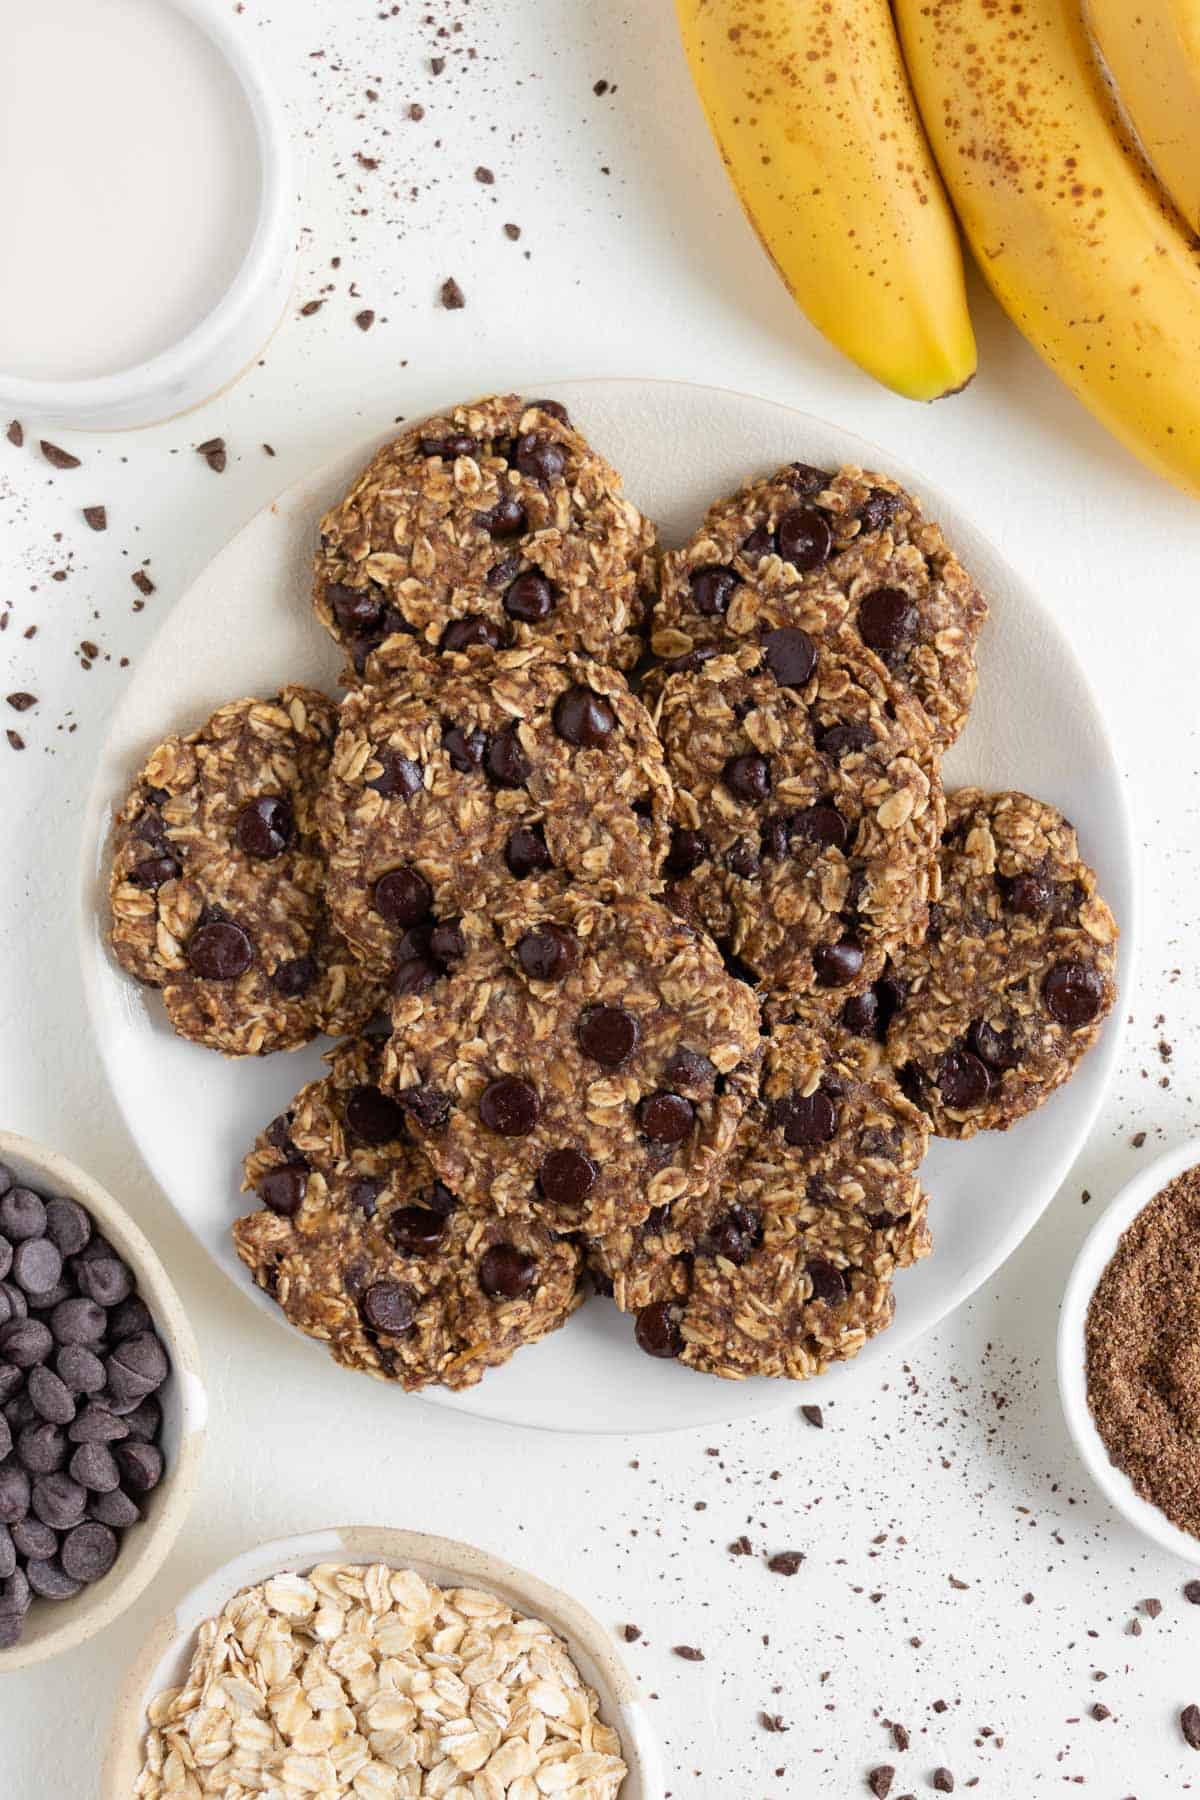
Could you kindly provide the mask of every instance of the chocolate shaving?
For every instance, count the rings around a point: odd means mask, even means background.
[[[40,449],[45,459],[55,468],[65,470],[77,468],[80,464],[80,459],[62,448],[46,440],[40,440]]]
[[[789,1730],[781,1715],[777,1713],[773,1714],[763,1709],[759,1715],[759,1723],[764,1730],[773,1733],[783,1733]]]

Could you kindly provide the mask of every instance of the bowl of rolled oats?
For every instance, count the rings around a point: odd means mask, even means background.
[[[368,1526],[340,1528],[270,1542],[238,1556],[191,1591],[150,1635],[119,1696],[100,1784],[100,1800],[178,1800],[262,1792],[276,1796],[397,1800],[436,1795],[449,1800],[536,1800],[550,1792],[567,1800],[662,1800],[664,1785],[659,1753],[634,1681],[604,1628],[574,1600],[480,1549],[426,1534]]]

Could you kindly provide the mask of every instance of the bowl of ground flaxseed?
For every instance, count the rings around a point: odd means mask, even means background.
[[[1089,1473],[1116,1510],[1147,1539],[1191,1563],[1200,1566],[1200,1143],[1191,1141],[1154,1160],[1121,1190],[1085,1240],[1069,1278],[1060,1315],[1058,1350],[1059,1387],[1068,1428]]]

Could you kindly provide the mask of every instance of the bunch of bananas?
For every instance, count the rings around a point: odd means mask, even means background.
[[[889,388],[916,399],[938,398],[971,380],[976,359],[954,214],[998,300],[1041,355],[1108,428],[1151,466],[1188,492],[1200,496],[1200,131],[1200,0],[892,0],[676,0],[685,48],[713,133],[747,213],[796,301],[828,338]]]

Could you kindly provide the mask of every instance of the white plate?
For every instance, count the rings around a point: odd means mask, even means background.
[[[339,496],[376,446],[363,445],[290,489],[228,544],[174,609],[140,663],[115,717],[90,796],[82,844],[82,958],[99,1048],[119,1106],[151,1169],[187,1223],[240,1288],[277,1320],[282,1315],[248,1280],[232,1249],[228,1226],[239,1209],[239,1161],[257,1133],[321,1067],[319,1049],[232,1063],[172,1036],[156,997],[122,975],[105,948],[106,842],[113,812],[145,755],[166,734],[198,725],[218,704],[241,694],[274,692],[285,678],[333,687],[341,657],[309,611],[310,561],[319,515]],[[887,472],[922,494],[991,600],[992,615],[981,643],[979,695],[965,737],[946,763],[947,783],[1024,788],[1059,805],[1078,826],[1081,844],[1122,927],[1120,985],[1131,992],[1135,894],[1134,853],[1122,786],[1100,714],[1074,653],[1037,598],[955,505],[894,458],[831,425],[757,398],[676,383],[603,380],[554,387],[586,433],[623,470],[628,491],[675,543],[692,531],[706,503],[750,474],[796,459],[828,465],[852,461]],[[821,1378],[821,1386],[874,1378],[882,1361],[941,1320],[998,1267],[1030,1229],[1066,1175],[1096,1116],[1115,1059],[1124,1007],[1119,1005],[1098,1046],[1069,1086],[1006,1135],[980,1135],[966,1145],[935,1143],[926,1166],[936,1253],[897,1282],[896,1324],[854,1362]],[[511,1422],[572,1430],[660,1430],[728,1420],[798,1400],[799,1390],[789,1383],[724,1383],[642,1355],[627,1322],[610,1306],[592,1302],[565,1328],[461,1396],[430,1390],[437,1403]]]

